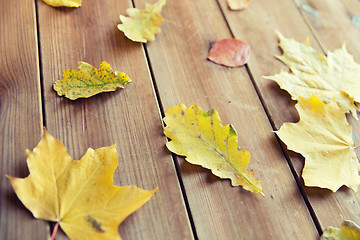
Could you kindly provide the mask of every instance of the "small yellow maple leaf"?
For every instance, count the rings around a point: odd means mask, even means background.
[[[353,222],[349,220],[345,221],[344,221],[340,229],[333,227],[329,227],[325,229],[320,239],[321,240],[360,240],[360,227],[356,224]]]
[[[360,166],[356,156],[351,135],[352,128],[347,122],[345,116],[335,102],[324,104],[317,96],[313,95],[310,99],[305,99],[300,97],[299,101],[295,106],[300,116],[300,121],[297,123],[284,123],[282,127],[276,133],[282,141],[286,144],[288,149],[299,153],[305,157],[305,164],[302,175],[306,186],[315,186],[330,189],[335,192],[343,185],[345,185],[357,192],[360,186],[360,178],[359,174]]]
[[[151,4],[146,4],[146,8],[144,9],[130,8],[126,10],[126,11],[129,16],[130,17],[126,17],[120,14],[120,19],[122,23],[117,26],[120,31],[124,32],[125,36],[133,41],[140,42],[154,41],[156,34],[161,32],[161,29],[157,26],[164,21],[163,17],[160,14],[162,9],[166,2],[166,0],[160,0],[153,5]]]
[[[227,4],[230,9],[233,10],[242,10],[246,8],[247,8],[251,1],[252,0],[227,0]]]
[[[45,3],[51,6],[56,7],[80,7],[81,5],[81,0],[43,0]]]
[[[45,131],[38,145],[32,151],[26,150],[27,162],[30,173],[28,177],[24,178],[8,177],[18,197],[27,208],[31,211],[35,218],[57,222],[70,239],[121,239],[118,233],[118,225],[129,215],[147,202],[157,189],[148,191],[132,186],[114,186],[112,177],[117,165],[118,154],[114,145],[97,149],[89,149],[80,161],[76,161],[71,159],[63,144]]]
[[[100,65],[99,70],[95,68],[91,65],[85,62],[78,62],[78,70],[64,70],[62,74],[63,78],[62,80],[57,80],[54,84],[54,88],[57,92],[59,96],[65,95],[68,99],[74,100],[78,98],[86,98],[90,97],[99,93],[105,92],[114,91],[118,88],[123,88],[131,81],[129,77],[124,73],[120,72],[113,72],[110,66],[107,62],[103,61]]]
[[[254,176],[254,172],[247,169],[250,159],[250,153],[246,150],[237,151],[237,142],[238,136],[232,125],[222,126],[219,116],[216,110],[212,109],[205,113],[199,106],[195,104],[188,108],[181,103],[175,107],[169,107],[165,112],[165,116],[164,121],[167,125],[164,130],[164,134],[172,140],[165,145],[169,150],[179,155],[186,156],[186,160],[190,163],[200,165],[206,168],[211,169],[212,173],[221,178],[230,178],[233,186],[237,186],[242,185],[244,189],[248,190],[255,193],[261,193],[262,189],[260,183]]]
[[[279,32],[280,43],[279,44],[283,51],[283,56],[276,56],[290,68],[291,73],[283,71],[277,75],[264,77],[275,81],[279,84],[281,88],[289,92],[293,100],[297,100],[301,97],[306,98],[310,98],[313,93],[317,96],[325,103],[329,103],[334,99],[344,113],[351,112],[356,119],[357,117],[357,111],[353,101],[360,102],[360,65],[354,61],[354,58],[348,53],[344,44],[341,49],[338,49],[333,52],[328,52],[326,57],[319,53],[309,45],[308,39],[304,44],[291,39],[284,38]]]

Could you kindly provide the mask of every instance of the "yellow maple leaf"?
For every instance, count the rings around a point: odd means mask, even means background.
[[[30,173],[28,177],[24,178],[8,177],[18,197],[27,208],[31,211],[35,218],[57,222],[70,239],[121,239],[118,233],[118,225],[129,215],[141,207],[154,193],[157,189],[148,191],[132,186],[114,186],[112,177],[117,165],[118,154],[114,145],[97,149],[89,149],[80,161],[76,161],[71,159],[63,144],[45,131],[38,145],[32,151],[26,150],[27,162]]]
[[[321,240],[360,240],[360,227],[356,224],[353,222],[349,220],[345,221],[344,221],[340,229],[333,227],[329,227],[325,229],[320,239]]]
[[[45,3],[51,6],[56,7],[80,7],[81,5],[81,0],[43,0]]]
[[[146,43],[148,41],[153,41],[155,38],[155,34],[160,33],[161,29],[157,26],[164,21],[163,17],[160,14],[162,9],[166,2],[166,0],[160,0],[153,5],[151,4],[146,4],[146,8],[144,9],[130,8],[126,10],[126,11],[129,16],[130,17],[126,17],[120,14],[120,19],[122,23],[117,26],[120,31],[124,32],[125,36],[133,41]]]
[[[298,100],[299,97],[310,98],[313,93],[317,96],[325,103],[329,103],[334,99],[344,113],[351,112],[356,119],[357,117],[357,111],[353,101],[360,102],[360,86],[359,82],[360,70],[360,65],[354,61],[354,58],[348,53],[344,44],[341,49],[338,49],[333,52],[328,52],[326,57],[319,53],[310,46],[308,40],[303,44],[291,39],[284,38],[279,32],[280,43],[279,44],[283,51],[283,55],[276,57],[290,67],[291,73],[283,71],[277,75],[264,77],[273,80],[279,84],[281,88],[289,92],[293,100]]]
[[[114,91],[118,88],[123,88],[131,81],[129,77],[124,73],[120,72],[113,72],[110,66],[107,62],[103,61],[100,65],[99,70],[95,68],[91,65],[85,62],[78,62],[78,70],[64,70],[62,74],[63,78],[62,80],[57,80],[54,84],[54,88],[57,92],[59,96],[65,95],[68,99],[74,100],[78,98],[86,98],[90,97],[99,93],[105,92]]]
[[[345,185],[357,192],[360,186],[360,178],[359,174],[360,166],[356,156],[351,135],[352,127],[346,122],[346,117],[339,108],[335,102],[325,104],[317,97],[314,95],[309,99],[305,99],[300,97],[299,101],[295,106],[300,116],[300,121],[297,123],[284,123],[282,127],[276,133],[282,141],[286,144],[288,149],[299,153],[305,157],[305,164],[302,175],[306,185],[330,189],[335,192],[343,185]]]
[[[237,141],[238,137],[236,132],[232,125],[222,126],[219,116],[216,110],[212,109],[205,113],[199,106],[195,104],[188,108],[181,103],[175,107],[169,107],[165,112],[165,116],[164,121],[167,125],[164,130],[164,134],[172,140],[166,144],[169,150],[179,155],[186,156],[186,160],[190,163],[200,165],[206,168],[211,169],[212,173],[221,178],[230,178],[233,186],[237,186],[242,185],[244,189],[257,193],[261,192],[262,188],[259,181],[254,176],[254,172],[247,169],[250,159],[250,153],[246,150],[237,151]]]
[[[251,1],[252,0],[227,0],[227,4],[230,9],[233,10],[242,10],[246,8],[247,8]]]

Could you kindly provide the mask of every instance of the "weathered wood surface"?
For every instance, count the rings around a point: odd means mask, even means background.
[[[34,221],[30,212],[25,211],[21,203],[17,198],[5,174],[24,177],[28,174],[26,163],[25,149],[35,147],[40,137],[42,129],[40,81],[39,72],[39,61],[37,45],[37,36],[35,8],[35,3],[31,1],[19,0],[21,1],[0,1],[0,112],[0,239],[45,239],[49,231],[48,224],[42,221]]]
[[[82,8],[74,10],[68,10],[51,8],[39,1],[39,26],[42,58],[46,120],[47,130],[64,143],[73,158],[80,159],[88,147],[96,148],[111,145],[116,142],[119,155],[119,166],[114,175],[114,185],[134,185],[146,189],[159,188],[151,200],[144,205],[137,213],[130,216],[120,227],[120,235],[125,239],[165,239],[173,235],[175,239],[191,239],[192,234],[174,165],[171,156],[164,148],[166,140],[162,133],[162,126],[160,112],[153,89],[152,82],[142,44],[130,42],[116,27],[119,22],[119,12],[123,12],[130,7],[131,1],[107,1],[87,0]],[[126,89],[106,94],[101,94],[89,99],[74,101],[58,97],[52,86],[55,80],[62,78],[61,73],[64,69],[76,69],[80,59],[98,67],[103,60],[108,62],[114,70],[121,71],[127,73],[133,81],[127,85]]]
[[[239,135],[239,148],[248,149],[252,155],[250,167],[255,169],[255,175],[259,178],[263,185],[265,197],[231,187],[230,182],[226,180],[220,181],[208,170],[189,164],[182,158],[177,159],[193,219],[199,239],[282,239],[297,238],[312,239],[316,237],[317,232],[286,161],[272,131],[271,126],[247,72],[245,68],[227,68],[214,64],[206,59],[209,46],[213,42],[219,39],[232,37],[215,1],[200,0],[192,1],[168,2],[164,11],[165,22],[162,27],[163,33],[157,37],[156,41],[148,45],[149,55],[163,108],[183,103],[188,106],[195,103],[202,107],[206,111],[212,108],[217,109],[224,125],[232,122]],[[135,3],[141,2],[143,7],[145,1],[135,1]]]
[[[296,1],[299,8],[311,27],[324,52],[333,51],[339,48],[345,43],[350,54],[354,56],[356,62],[360,63],[360,50],[359,46],[360,36],[360,5],[359,1],[354,1],[350,0],[344,1],[335,1],[331,4],[323,0],[318,1]],[[350,219],[358,223],[360,222],[360,203],[359,194],[355,194],[352,190],[342,187],[335,195],[326,190],[319,191],[318,189],[306,189],[307,194],[318,218],[320,223],[324,227],[331,225],[340,225],[342,221]],[[353,137],[355,145],[360,144],[360,122],[349,116],[348,119],[353,128]],[[358,157],[360,152],[357,151]],[[300,4],[308,4],[303,6]]]
[[[360,41],[359,30],[350,25],[349,8],[344,5],[343,1],[335,1],[331,3],[324,1],[313,1],[309,4],[305,1],[284,1],[278,0],[267,3],[259,1],[254,1],[251,7],[253,11],[244,11],[242,15],[228,11],[226,6],[222,3],[222,8],[235,38],[243,39],[254,46],[249,64],[249,68],[269,116],[273,123],[275,129],[279,129],[283,122],[297,122],[298,118],[293,102],[288,94],[280,89],[276,83],[263,78],[263,76],[273,75],[286,68],[284,64],[275,61],[274,55],[281,55],[278,45],[277,30],[287,37],[292,37],[299,41],[305,41],[306,37],[310,37],[313,47],[322,53],[325,46],[329,46],[333,50],[340,47],[343,41],[349,42],[349,49],[356,49],[354,52],[355,58],[358,51],[355,38]],[[351,219],[356,222],[360,221],[360,211],[358,198],[352,190],[343,188],[334,194],[330,191],[317,188],[305,188],[310,203],[322,228],[330,225],[335,226],[340,226],[343,220]],[[299,154],[290,153],[290,160],[300,178],[304,160]],[[355,127],[354,136],[358,139],[359,126],[357,121],[351,121]],[[312,24],[310,29],[301,23],[304,14],[306,22]],[[354,11],[360,7],[359,2],[352,1]],[[310,10],[311,4],[323,9],[323,13],[318,9]],[[261,32],[255,27],[248,26],[261,26]],[[303,15],[297,9],[304,11]],[[236,24],[240,22],[244,24]]]
[[[287,67],[273,57],[280,53],[276,31],[302,42],[308,35],[314,47],[321,52],[333,50],[346,41],[350,53],[359,61],[360,51],[357,47],[360,37],[359,24],[356,17],[360,17],[360,4],[357,0],[310,1],[290,0],[252,1],[248,9],[239,12],[229,10],[225,0],[167,1],[162,14],[165,20],[155,41],[144,45],[132,42],[116,29],[121,14],[134,3],[137,8],[144,8],[146,0],[112,0],[106,1],[86,0],[80,9],[53,8],[40,1],[21,1],[21,4],[10,1],[0,1],[0,58],[2,65],[0,73],[0,187],[0,239],[45,239],[51,234],[47,222],[35,220],[16,197],[4,174],[26,177],[25,148],[32,149],[40,139],[42,126],[46,126],[49,132],[63,142],[74,159],[80,159],[89,147],[96,148],[117,143],[119,166],[114,175],[116,185],[136,185],[146,189],[159,188],[152,199],[120,225],[119,232],[124,239],[319,239],[319,231],[329,225],[339,226],[343,220],[350,219],[360,223],[359,197],[351,190],[343,188],[335,194],[325,190],[303,186],[301,171],[304,160],[300,155],[284,151],[272,131],[279,128],[284,121],[297,121],[298,117],[288,94],[261,76],[274,74]],[[214,107],[219,113],[223,124],[233,124],[239,135],[239,148],[249,150],[252,156],[250,166],[262,184],[265,197],[245,191],[240,187],[231,187],[230,181],[218,179],[208,170],[187,163],[183,157],[172,156],[165,146],[166,139],[162,132],[162,115],[165,108],[179,104],[189,105],[196,103],[206,111]],[[53,82],[62,78],[61,74],[64,69],[76,69],[78,61],[85,61],[97,67],[104,60],[109,62],[113,69],[127,73],[133,81],[125,89],[74,101],[57,96],[52,87]],[[209,47],[213,41],[234,36],[251,44],[252,50],[249,66],[240,68],[226,68],[206,60]],[[349,118],[354,130],[354,139],[360,141],[360,123]],[[61,232],[56,239],[67,239]]]

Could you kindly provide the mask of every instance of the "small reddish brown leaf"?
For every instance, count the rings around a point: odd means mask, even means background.
[[[215,63],[231,67],[237,67],[242,66],[248,62],[250,55],[250,46],[244,42],[240,40],[236,39],[223,39],[216,42],[209,52],[208,57],[209,60]]]

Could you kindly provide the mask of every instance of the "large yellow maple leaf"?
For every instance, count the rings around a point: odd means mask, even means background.
[[[85,62],[79,62],[77,70],[64,70],[62,74],[63,78],[62,80],[58,80],[53,84],[54,89],[58,94],[60,96],[64,95],[68,98],[72,100],[79,98],[87,98],[103,92],[115,91],[118,88],[124,88],[131,80],[125,73],[116,71],[115,73],[107,62],[103,61],[100,65],[99,69],[94,68],[93,66]]]
[[[293,100],[297,100],[301,97],[306,98],[310,98],[313,93],[317,96],[325,103],[329,103],[334,99],[344,113],[351,112],[356,119],[357,117],[357,111],[353,101],[360,102],[360,65],[354,61],[353,56],[348,53],[344,43],[343,47],[332,52],[328,52],[326,57],[319,53],[309,45],[308,39],[304,44],[291,39],[284,38],[279,32],[280,41],[279,45],[283,51],[283,56],[276,56],[287,65],[291,69],[291,73],[283,71],[273,76],[264,77],[273,80],[279,84],[281,88],[289,92]]]
[[[310,99],[305,99],[300,97],[299,101],[295,106],[300,116],[300,121],[297,123],[284,123],[282,127],[276,133],[282,141],[286,144],[288,149],[299,153],[305,157],[305,165],[302,174],[306,186],[314,186],[331,189],[335,193],[343,184],[357,192],[360,186],[360,178],[359,174],[360,166],[356,156],[351,135],[352,127],[346,122],[346,117],[339,108],[335,102],[324,104],[317,96],[313,95]]]
[[[43,0],[45,3],[51,6],[56,7],[80,7],[81,5],[81,0]]]
[[[321,240],[360,240],[360,227],[355,223],[349,220],[345,221],[344,221],[340,229],[333,227],[327,227],[324,231],[320,239]]]
[[[130,17],[126,17],[120,14],[120,19],[122,23],[117,26],[120,31],[124,32],[125,36],[133,41],[140,42],[154,41],[156,34],[161,32],[161,29],[157,26],[164,21],[163,17],[160,14],[162,9],[166,2],[166,0],[160,0],[153,5],[151,4],[146,4],[146,8],[144,9],[130,8],[126,10],[126,11],[129,16]]]
[[[27,162],[30,173],[28,177],[24,178],[8,177],[18,197],[27,208],[31,211],[35,218],[57,222],[70,239],[121,239],[118,233],[118,225],[129,215],[141,207],[154,193],[156,189],[148,191],[132,186],[114,186],[112,177],[117,165],[118,154],[114,145],[97,149],[89,149],[80,161],[76,161],[71,159],[63,144],[45,131],[38,145],[32,151],[26,150]]]
[[[211,169],[212,173],[221,178],[230,178],[232,186],[237,186],[241,185],[245,189],[255,193],[261,193],[262,189],[259,181],[254,176],[254,172],[247,169],[250,159],[250,153],[246,150],[237,151],[237,142],[238,136],[232,125],[222,126],[219,116],[216,110],[212,109],[205,113],[199,106],[195,104],[188,108],[181,103],[175,107],[170,107],[166,110],[164,121],[166,125],[163,133],[172,140],[166,144],[169,150],[179,155],[186,156],[186,160],[190,163],[200,165],[206,168]]]

